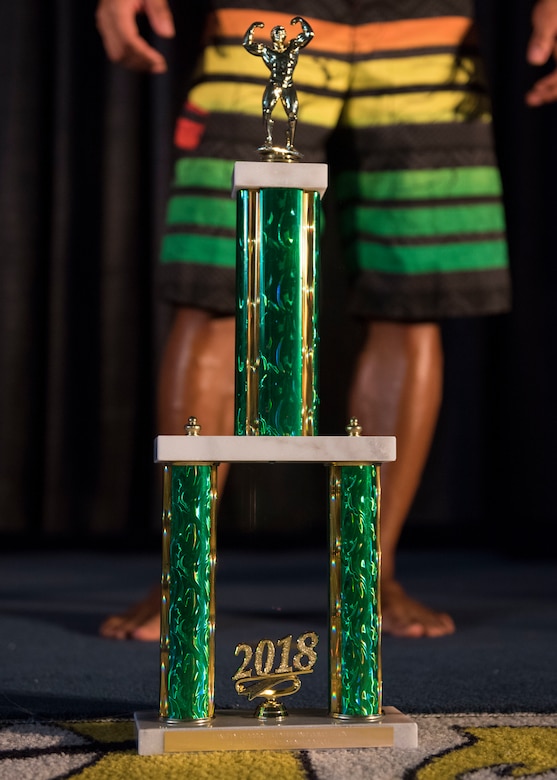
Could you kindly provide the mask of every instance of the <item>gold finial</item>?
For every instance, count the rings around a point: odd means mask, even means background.
[[[362,427],[359,423],[357,417],[351,417],[349,423],[345,429],[349,436],[360,436],[362,431]]]
[[[187,436],[198,436],[201,430],[201,426],[199,425],[195,416],[190,416],[188,419],[188,423],[184,427]]]

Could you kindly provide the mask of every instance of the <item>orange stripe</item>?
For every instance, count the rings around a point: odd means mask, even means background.
[[[462,43],[473,44],[477,42],[472,20],[465,17],[436,17],[427,19],[405,20],[382,23],[374,23],[358,26],[356,30],[356,54],[365,54],[374,51],[389,51],[458,45]]]
[[[377,51],[391,51],[427,47],[452,46],[464,43],[477,44],[473,22],[468,17],[452,16],[374,23],[355,26],[342,24],[306,17],[315,33],[315,38],[310,44],[313,54],[322,50],[326,53],[343,55],[356,54],[365,54]],[[207,33],[209,38],[215,35],[226,38],[243,38],[247,30],[254,21],[264,22],[265,28],[256,31],[256,40],[270,42],[269,33],[273,26],[281,24],[296,35],[300,32],[300,25],[290,26],[291,15],[280,13],[239,9],[216,10],[209,18]]]
[[[227,38],[243,38],[250,25],[255,21],[260,21],[265,24],[265,28],[256,30],[256,40],[262,42],[266,41],[270,43],[269,35],[272,28],[277,25],[283,25],[287,31],[291,30],[294,36],[301,32],[300,25],[289,25],[293,16],[282,13],[236,9],[220,10],[213,13],[208,23],[208,36],[218,35]],[[309,45],[313,49],[324,49],[335,54],[346,54],[350,52],[353,38],[353,32],[350,26],[325,21],[309,17],[304,17],[314,31],[316,37]]]

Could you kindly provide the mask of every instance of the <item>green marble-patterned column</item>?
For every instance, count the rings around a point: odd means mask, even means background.
[[[379,577],[380,569],[379,527],[379,466],[364,465],[359,466],[331,466],[330,471],[330,709],[332,716],[342,718],[378,718],[381,713],[380,611]]]
[[[236,435],[314,435],[317,431],[317,328],[318,238],[320,226],[320,201],[318,193],[288,188],[265,188],[257,190],[239,190],[237,197],[237,264]]]
[[[174,465],[165,467],[164,486],[162,604],[161,637],[161,688],[160,716],[172,720],[207,720],[214,715],[214,574],[215,556],[214,523],[216,492],[216,467],[209,465]]]

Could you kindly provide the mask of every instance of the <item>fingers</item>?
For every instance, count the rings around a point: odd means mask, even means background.
[[[536,82],[531,89],[526,95],[526,102],[529,106],[536,107],[557,100],[557,71],[554,72]]]
[[[534,7],[532,14],[532,32],[527,49],[527,59],[530,64],[535,65],[545,64],[554,52],[557,36],[557,0],[538,0]]]
[[[175,34],[174,20],[168,4],[166,0],[145,0],[145,11],[151,25],[155,33],[161,37],[172,38]]]
[[[174,35],[174,25],[165,0],[147,0],[145,6],[135,0],[100,0],[96,14],[96,22],[107,55],[111,61],[133,70],[155,73],[165,72],[167,68],[165,58],[139,34],[136,19],[137,10],[145,10],[156,33],[167,36]]]
[[[527,49],[527,61],[532,65],[544,65],[552,56],[557,62],[557,0],[538,0],[534,7],[532,15],[532,32]],[[557,100],[557,70],[550,74],[543,77],[536,82],[526,95],[526,103],[531,106],[537,106]]]

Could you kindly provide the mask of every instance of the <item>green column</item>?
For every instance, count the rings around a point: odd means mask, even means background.
[[[330,710],[332,715],[341,718],[375,718],[381,715],[380,609],[379,577],[380,571],[379,525],[379,466],[363,465],[359,466],[331,466],[330,471],[330,553]]]
[[[317,431],[317,332],[318,240],[320,225],[320,201],[318,193],[286,188],[265,188],[258,190],[240,190],[238,194],[237,257],[236,435],[314,435]]]
[[[161,626],[161,694],[160,715],[171,720],[206,720],[214,715],[214,568],[215,560],[214,521],[216,490],[216,467],[209,465],[174,465],[165,467],[163,535],[162,615]]]

